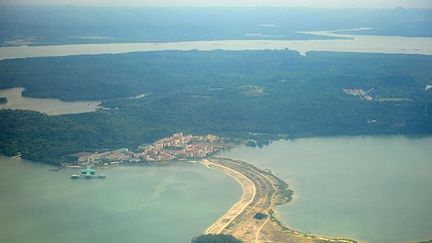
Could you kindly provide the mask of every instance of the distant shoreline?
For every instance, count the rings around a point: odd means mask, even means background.
[[[280,50],[287,49],[297,51],[302,55],[306,55],[307,52],[314,51],[346,52],[361,53],[404,54],[411,54],[432,55],[432,49],[429,48],[432,44],[432,37],[414,37],[374,35],[361,35],[334,33],[334,31],[304,31],[300,33],[330,38],[340,38],[338,39],[285,40],[263,39],[246,40],[236,39],[197,41],[157,42],[117,43],[91,44],[68,44],[37,46],[16,46],[0,47],[0,60],[35,57],[51,57],[81,55],[120,54],[135,52],[162,51],[191,51],[196,50],[203,51],[226,50],[236,51],[255,50]],[[395,43],[389,47],[388,43]]]

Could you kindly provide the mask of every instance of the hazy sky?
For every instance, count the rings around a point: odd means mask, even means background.
[[[213,6],[290,6],[327,8],[338,7],[350,7],[373,8],[392,8],[400,6],[410,8],[432,8],[432,0],[0,0],[0,2],[4,4],[45,5],[63,5],[86,6],[161,6],[165,7],[176,6],[196,6],[200,7]]]

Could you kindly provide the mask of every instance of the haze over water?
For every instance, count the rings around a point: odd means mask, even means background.
[[[430,188],[432,184],[432,137],[413,139],[397,136],[388,137],[353,137],[309,138],[274,142],[270,146],[262,148],[239,147],[223,154],[221,156],[248,161],[262,168],[269,168],[292,186],[295,196],[295,201],[279,208],[283,221],[296,229],[321,235],[350,237],[371,242],[405,242],[415,240],[432,240],[432,192]]]

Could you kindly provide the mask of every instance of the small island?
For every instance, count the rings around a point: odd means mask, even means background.
[[[0,104],[6,104],[8,101],[6,97],[0,97]]]

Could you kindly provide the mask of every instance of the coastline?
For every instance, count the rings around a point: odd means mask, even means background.
[[[365,53],[400,54],[409,54],[432,55],[432,51],[428,48],[432,41],[432,37],[417,37],[374,35],[363,35],[334,33],[331,31],[306,31],[298,33],[320,36],[327,36],[335,39],[286,40],[268,39],[253,39],[249,40],[239,39],[210,40],[204,41],[197,40],[193,41],[161,42],[102,43],[96,44],[68,44],[32,46],[8,46],[0,47],[0,61],[3,60],[34,57],[50,57],[84,55],[119,54],[137,52],[160,51],[185,51],[198,50],[202,51],[223,50],[277,50],[289,49],[297,51],[302,55],[307,55],[307,52],[314,51],[346,52]],[[390,42],[398,43],[390,47],[386,44]]]
[[[234,179],[241,185],[243,192],[241,199],[214,223],[206,229],[206,234],[230,234],[239,239],[245,242],[328,242],[354,243],[359,241],[341,237],[332,238],[302,232],[286,226],[277,218],[277,206],[293,201],[292,192],[289,188],[287,183],[277,177],[269,170],[262,170],[254,166],[243,161],[229,159],[217,157],[212,157],[201,161],[202,164],[209,168],[218,169]],[[256,218],[259,214],[264,215],[264,218]]]

